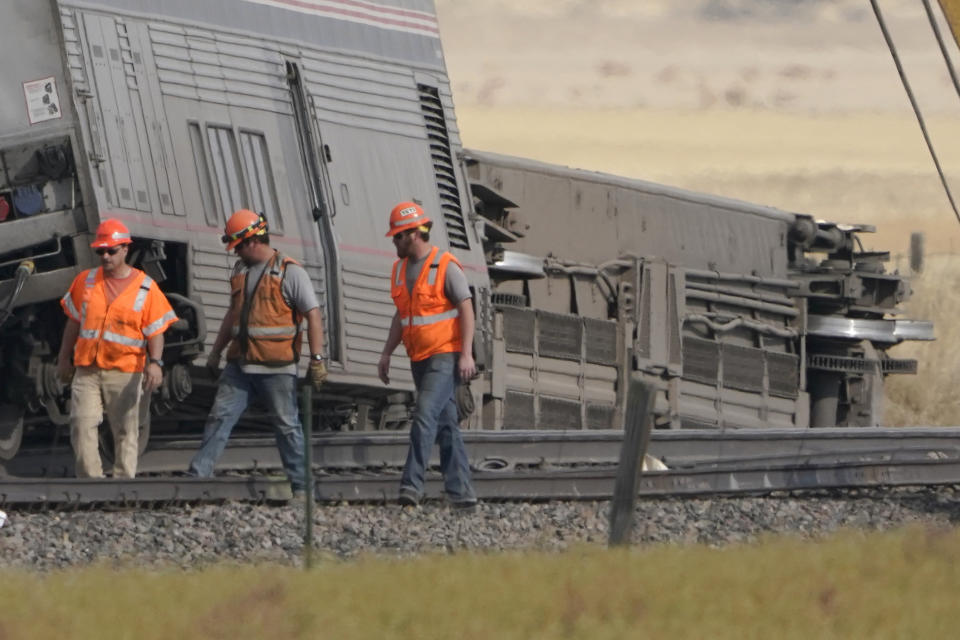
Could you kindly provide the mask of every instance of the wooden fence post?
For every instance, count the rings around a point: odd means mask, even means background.
[[[653,412],[655,397],[655,387],[643,381],[637,374],[632,374],[630,380],[627,393],[627,404],[624,428],[624,435],[611,505],[609,539],[608,546],[628,544],[633,524],[634,510],[643,460],[648,444],[653,423]]]

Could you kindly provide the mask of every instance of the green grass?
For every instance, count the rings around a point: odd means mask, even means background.
[[[101,567],[45,574],[4,573],[0,582],[0,639],[29,638],[339,638],[592,638],[656,637],[663,638],[931,638],[955,636],[954,612],[960,591],[960,532],[914,528],[880,535],[845,532],[818,543],[789,538],[770,539],[756,545],[711,549],[699,546],[617,549],[583,547],[560,554],[436,555],[404,560],[378,557],[346,562],[327,560],[309,573],[282,566],[217,567],[198,572],[117,570]]]

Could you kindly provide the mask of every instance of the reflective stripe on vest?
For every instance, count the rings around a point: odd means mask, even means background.
[[[141,284],[134,302],[133,309],[135,311],[141,311],[144,305],[153,281],[148,275],[145,275],[143,282]]]
[[[177,316],[173,310],[171,310],[152,323],[146,326],[143,331],[144,335],[150,336],[157,332],[167,323],[177,320]]]
[[[141,339],[136,339],[128,337],[109,331],[103,331],[103,340],[127,346],[141,348],[145,347],[148,341]]]
[[[452,310],[436,314],[425,316],[412,316],[407,319],[406,326],[424,326],[459,317],[459,310],[455,308]]]
[[[68,290],[66,294],[62,297],[62,302],[66,309],[69,316],[75,321],[80,322],[82,317],[80,311],[77,310],[71,295],[71,291]]]

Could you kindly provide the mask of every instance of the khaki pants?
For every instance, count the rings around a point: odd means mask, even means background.
[[[139,412],[142,390],[142,373],[130,373],[93,367],[81,367],[76,370],[71,387],[71,440],[76,458],[76,477],[103,478],[103,470],[99,452],[98,429],[105,413],[109,421],[115,444],[113,477],[135,477],[138,458]]]

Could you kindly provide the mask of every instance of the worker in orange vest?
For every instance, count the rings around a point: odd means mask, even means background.
[[[323,352],[323,322],[318,299],[308,273],[299,263],[270,246],[269,228],[266,219],[253,211],[242,209],[235,212],[227,222],[222,240],[238,257],[230,282],[231,304],[221,324],[207,363],[208,369],[219,374],[219,389],[205,425],[203,441],[189,466],[189,474],[201,477],[210,477],[232,431],[252,399],[257,396],[262,399],[276,426],[275,438],[295,501],[305,497],[305,461],[304,442],[297,401],[297,374],[302,342],[302,321],[306,319],[310,359],[307,377],[318,392],[328,378]],[[221,354],[226,347],[227,363],[220,374]]]
[[[167,299],[154,280],[141,271],[125,263],[132,240],[129,230],[118,220],[109,219],[100,223],[91,246],[100,258],[100,267],[80,272],[60,302],[67,318],[57,362],[58,375],[65,384],[71,380],[71,439],[76,459],[76,476],[81,477],[104,477],[98,446],[98,427],[106,412],[113,435],[115,448],[113,476],[133,478],[137,470],[140,404],[143,393],[151,394],[162,382],[164,332],[177,318]]]
[[[392,209],[387,237],[392,237],[398,258],[391,272],[391,295],[397,308],[378,365],[379,378],[388,385],[391,354],[402,341],[410,358],[417,398],[410,434],[410,445],[401,480],[399,503],[411,506],[418,505],[424,494],[424,476],[434,442],[439,443],[441,468],[444,478],[445,493],[455,508],[474,510],[477,500],[472,483],[468,460],[460,429],[455,393],[458,381],[469,381],[477,372],[472,350],[475,321],[470,290],[459,261],[449,252],[442,252],[428,241],[432,222],[417,202],[402,202]]]

